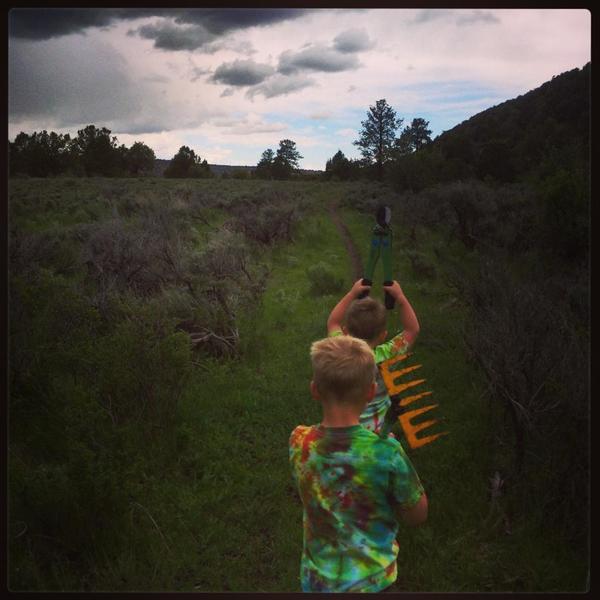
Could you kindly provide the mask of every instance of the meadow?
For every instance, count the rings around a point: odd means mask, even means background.
[[[417,529],[400,528],[397,592],[584,591],[588,582],[587,540],[567,535],[560,522],[546,519],[542,477],[531,484],[540,493],[524,503],[518,481],[510,477],[515,452],[505,411],[492,400],[485,373],[469,345],[472,313],[455,277],[456,261],[476,279],[481,260],[443,227],[402,219],[414,199],[395,194],[381,184],[362,182],[272,181],[59,178],[9,181],[9,342],[9,589],[14,590],[299,592],[299,566],[302,543],[302,507],[289,470],[287,441],[294,426],[319,422],[319,407],[309,394],[311,342],[325,336],[328,313],[355,280],[351,262],[329,210],[334,206],[365,261],[377,203],[393,205],[393,269],[420,320],[421,332],[414,351],[436,407],[437,430],[450,432],[430,444],[409,452],[429,497],[429,520]],[[398,314],[391,313],[389,331],[399,328]],[[382,299],[380,270],[374,294]],[[496,473],[508,484],[494,487]]]

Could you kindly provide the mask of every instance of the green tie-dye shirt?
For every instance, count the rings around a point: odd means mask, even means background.
[[[377,388],[373,399],[369,402],[360,416],[359,421],[362,426],[378,434],[382,433],[382,429],[386,414],[391,405],[391,401],[387,389],[378,369],[377,368],[375,378]],[[379,364],[395,356],[405,354],[408,350],[408,344],[405,338],[404,331],[399,333],[390,340],[377,346],[373,350],[376,364]],[[342,329],[335,329],[329,333],[329,337],[334,337],[339,335],[343,335]]]
[[[289,442],[289,454],[292,471],[302,500],[304,537],[300,579],[303,591],[376,592],[392,584],[397,578],[396,559],[399,547],[396,538],[398,523],[395,510],[413,507],[424,492],[417,474],[398,441],[391,438],[383,439],[360,425],[342,428],[331,428],[315,425],[297,427],[291,434]]]

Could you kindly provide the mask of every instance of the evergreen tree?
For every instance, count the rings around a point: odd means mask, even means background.
[[[299,166],[299,160],[303,157],[296,148],[296,144],[293,140],[285,139],[280,141],[276,156],[273,160],[272,168],[273,176],[277,179],[289,179],[293,173]]]
[[[351,166],[350,162],[340,150],[331,158],[327,162],[325,172],[328,179],[335,177],[341,180],[346,180],[350,178]]]
[[[370,164],[375,163],[379,180],[383,175],[383,165],[392,157],[396,130],[401,126],[403,119],[397,118],[396,113],[387,103],[385,99],[377,100],[375,106],[370,106],[366,121],[361,122],[362,127],[359,139],[352,143],[359,147],[362,155]]]
[[[267,179],[271,179],[273,176],[273,168],[274,154],[273,150],[269,148],[263,152],[261,158],[257,164],[255,173],[257,177]]]
[[[395,140],[394,145],[395,154],[402,155],[417,151],[425,145],[431,142],[431,131],[428,127],[429,123],[422,118],[414,118],[410,126],[405,127],[402,131],[401,135]]]
[[[409,129],[412,148],[416,151],[432,141],[430,136],[432,132],[428,127],[430,123],[422,118],[414,118]]]

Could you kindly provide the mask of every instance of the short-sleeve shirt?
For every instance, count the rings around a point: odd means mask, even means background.
[[[385,416],[391,404],[391,400],[388,393],[387,389],[378,369],[376,369],[375,378],[377,386],[373,399],[369,402],[360,416],[359,420],[361,425],[366,428],[379,434],[384,423]],[[402,331],[395,336],[390,340],[377,346],[373,350],[376,364],[379,364],[397,355],[405,354],[408,350],[408,342],[406,341],[404,331]],[[341,330],[335,330],[329,333],[329,337],[333,337],[344,334]]]
[[[304,535],[300,574],[302,590],[306,592],[376,592],[389,586],[396,580],[398,545],[396,538],[399,529],[396,510],[412,508],[419,500],[424,491],[416,472],[398,441],[391,438],[384,439],[360,425],[341,428],[314,426],[299,426],[292,432],[289,442],[289,457],[292,470],[303,504],[303,525]]]

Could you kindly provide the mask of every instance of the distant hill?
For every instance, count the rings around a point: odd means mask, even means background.
[[[220,177],[225,173],[229,174],[235,171],[244,171],[253,172],[256,168],[256,166],[239,165],[220,165],[208,164],[215,176]],[[162,176],[170,161],[165,159],[156,159],[155,162],[153,175],[157,176]],[[299,173],[310,174],[315,174],[324,172],[319,170],[299,169]]]
[[[431,154],[440,153],[446,161],[453,161],[453,167],[459,177],[472,176],[483,178],[488,176],[501,181],[514,181],[535,173],[542,175],[541,170],[551,170],[557,167],[571,168],[575,165],[587,164],[589,158],[591,73],[590,62],[583,67],[566,72],[554,77],[534,90],[481,112],[439,136],[420,152]]]

